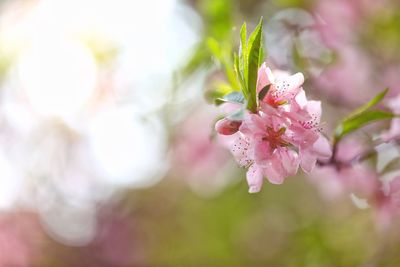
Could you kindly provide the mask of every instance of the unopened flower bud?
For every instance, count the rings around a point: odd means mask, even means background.
[[[215,126],[215,129],[219,134],[224,135],[231,135],[235,133],[239,130],[239,128],[242,123],[242,121],[236,121],[225,118],[218,121]]]

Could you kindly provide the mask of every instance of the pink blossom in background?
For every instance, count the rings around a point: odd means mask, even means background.
[[[172,154],[175,168],[171,171],[178,172],[179,176],[184,177],[191,187],[195,190],[200,193],[208,194],[210,191],[214,191],[224,185],[225,181],[216,177],[223,170],[223,166],[227,163],[229,158],[224,148],[226,144],[225,140],[218,135],[214,141],[211,132],[212,129],[210,125],[213,125],[217,113],[212,107],[202,106],[197,109],[184,121],[177,128],[177,133],[175,141],[173,143]]]
[[[322,20],[319,25],[319,30],[325,43],[332,48],[336,49],[354,40],[356,36],[354,35],[355,29],[359,24],[360,14],[355,5],[354,4],[355,1],[339,0],[321,0],[323,1],[318,1],[314,11],[318,17]]]
[[[309,178],[318,188],[321,195],[328,200],[335,200],[339,197],[343,196],[348,197],[352,194],[360,198],[365,199],[373,197],[380,187],[377,173],[365,166],[361,165],[357,165],[353,166],[348,166],[338,169],[333,166],[328,166],[316,168]]]
[[[393,178],[388,181],[384,181],[379,173],[364,163],[359,163],[349,164],[356,157],[365,150],[365,146],[358,142],[350,139],[351,140],[344,140],[339,144],[336,159],[345,164],[336,166],[330,165],[317,167],[309,177],[310,181],[316,185],[319,191],[324,198],[331,201],[337,201],[338,197],[352,198],[356,205],[362,208],[366,208],[373,207],[372,215],[378,229],[384,231],[388,230],[392,223],[394,217],[400,214],[400,177]]]
[[[394,118],[393,120],[392,118],[390,129],[382,133],[381,138],[385,141],[389,141],[393,139],[396,139],[400,137],[400,118]],[[398,95],[398,96],[392,99],[388,102],[388,105],[392,112],[396,114],[400,114],[400,95]]]
[[[387,195],[390,201],[390,203],[393,207],[399,211],[400,211],[400,177],[396,177],[396,178],[389,182],[389,188],[388,193]]]
[[[314,8],[314,12],[319,19],[318,29],[325,43],[332,48],[338,49],[351,43],[355,43],[357,39],[357,33],[365,26],[366,18],[376,15],[380,8],[384,8],[386,0],[376,0],[372,1],[368,0],[354,0],[350,1],[346,0],[322,0],[316,1],[316,5]],[[387,2],[386,7],[387,9],[388,3]]]
[[[134,220],[127,215],[122,215],[116,206],[113,211],[111,207],[106,207],[100,212],[99,217],[96,236],[92,242],[82,250],[82,257],[87,259],[92,258],[92,266],[120,266],[141,265],[144,260],[144,252],[141,246],[137,241],[139,238],[138,232],[135,228]],[[86,261],[82,259],[83,266],[86,266]]]
[[[337,50],[337,57],[336,61],[317,77],[315,77],[315,82],[318,89],[329,96],[334,98],[335,101],[342,105],[347,104],[357,105],[366,101],[376,93],[373,89],[375,88],[371,81],[372,71],[372,67],[370,66],[370,62],[367,57],[359,48],[350,46],[343,46]]]
[[[311,183],[315,184],[322,197],[328,200],[334,200],[344,194],[351,193],[355,189],[353,186],[354,182],[352,177],[356,176],[358,177],[363,175],[363,173],[368,174],[366,180],[365,191],[369,191],[369,182],[376,178],[371,172],[365,170],[361,165],[356,168],[348,167],[340,169],[336,169],[335,166],[329,165],[327,166],[317,166],[311,174],[307,176]],[[356,139],[347,138],[341,141],[338,146],[336,155],[336,159],[341,162],[349,162],[365,150],[367,147]]]
[[[383,185],[382,189],[377,193],[375,197],[376,213],[375,220],[379,229],[382,231],[386,231],[389,230],[393,222],[393,218],[400,215],[400,177],[395,177],[388,182]]]
[[[36,217],[30,214],[14,213],[16,214],[0,214],[0,266],[5,266],[22,267],[33,266],[40,259],[44,237]]]
[[[400,74],[399,76],[400,70],[400,66],[390,66],[383,71],[382,78],[382,82],[386,87],[390,88],[389,95],[394,96],[400,94]]]
[[[370,98],[380,90],[385,87],[391,88],[391,92],[400,93],[399,83],[398,66],[388,67],[384,65],[389,65],[385,58],[390,59],[390,65],[393,64],[393,55],[387,53],[384,48],[386,46],[378,47],[373,43],[368,42],[368,39],[376,39],[373,28],[375,23],[386,22],[386,16],[390,16],[389,8],[397,9],[395,1],[379,0],[375,1],[365,0],[356,0],[352,1],[342,0],[324,0],[316,1],[314,8],[314,14],[319,18],[317,29],[321,36],[324,43],[329,47],[334,50],[335,58],[325,69],[319,76],[314,77],[316,88],[330,97],[334,98],[332,102],[336,105],[356,105],[364,102]]]

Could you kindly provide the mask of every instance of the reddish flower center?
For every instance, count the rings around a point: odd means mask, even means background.
[[[278,147],[284,146],[288,146],[289,144],[287,141],[283,140],[283,138],[282,137],[286,130],[285,126],[281,128],[277,131],[270,127],[267,127],[267,131],[265,136],[264,136],[262,140],[267,141],[272,149],[276,149]]]

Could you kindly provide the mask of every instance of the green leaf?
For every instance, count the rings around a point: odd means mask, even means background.
[[[241,37],[239,51],[239,70],[243,72],[245,79],[246,83],[247,81],[247,65],[246,61],[247,55],[247,28],[246,23],[243,23],[242,28],[241,26],[240,37]]]
[[[232,87],[235,91],[239,91],[240,87],[239,82],[235,74],[233,63],[232,52],[232,48],[230,44],[226,42],[219,42],[214,38],[209,37],[206,41],[208,49],[209,49],[211,53],[219,62],[223,67],[226,76]]]
[[[221,61],[222,57],[221,48],[217,40],[213,38],[209,37],[206,41],[208,47],[211,52],[216,58],[217,59]]]
[[[243,104],[245,103],[245,99],[242,93],[240,92],[232,92],[226,95],[221,98],[217,98],[215,101],[216,104],[219,105],[223,103],[230,102],[228,103]]]
[[[262,46],[261,44],[259,59],[258,63],[258,67],[259,67],[263,64],[265,56],[265,50],[263,44],[263,38],[261,38]]]
[[[247,46],[247,64],[248,68],[247,75],[247,80],[248,102],[248,110],[255,111],[257,107],[257,100],[256,89],[258,73],[258,70],[262,46],[263,23],[263,19],[261,18],[259,23],[253,32],[250,36]]]
[[[359,115],[364,112],[368,110],[376,105],[381,102],[388,92],[389,90],[387,87],[386,89],[382,91],[379,93],[367,103],[358,108],[352,112],[350,112],[352,113],[345,118],[348,119],[349,119],[355,116]]]
[[[341,124],[336,127],[335,132],[335,140],[339,140],[346,135],[370,123],[375,122],[380,120],[391,119],[397,116],[392,113],[384,111],[378,110],[366,110],[349,118],[344,120]]]
[[[244,79],[243,71],[240,68],[240,60],[236,53],[235,55],[234,53],[234,68],[236,75],[237,78],[241,86],[242,92],[244,96],[247,100],[248,97],[247,90],[247,85]]]
[[[374,97],[368,102],[355,110],[348,115],[335,129],[334,142],[336,142],[346,135],[370,123],[381,120],[390,119],[398,116],[394,114],[389,112],[378,110],[371,110],[371,108],[375,106],[383,100],[389,89],[385,89]]]
[[[240,31],[240,38],[241,36],[240,45],[240,53],[245,54],[246,49],[247,33],[247,27],[246,23],[243,23]]]

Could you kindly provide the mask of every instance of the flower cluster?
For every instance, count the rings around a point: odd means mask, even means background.
[[[264,63],[259,70],[256,90],[259,99],[256,113],[247,112],[241,121],[236,121],[225,118],[217,122],[216,129],[219,134],[230,135],[233,139],[231,147],[231,152],[240,166],[247,168],[247,179],[249,186],[249,193],[260,192],[265,176],[272,184],[281,184],[287,176],[291,176],[297,173],[299,166],[306,172],[311,172],[316,163],[317,159],[328,159],[331,155],[331,149],[327,140],[321,133],[320,123],[321,111],[321,105],[320,101],[307,100],[305,93],[302,87],[304,80],[303,74],[299,73],[292,75],[277,71],[273,73]]]

